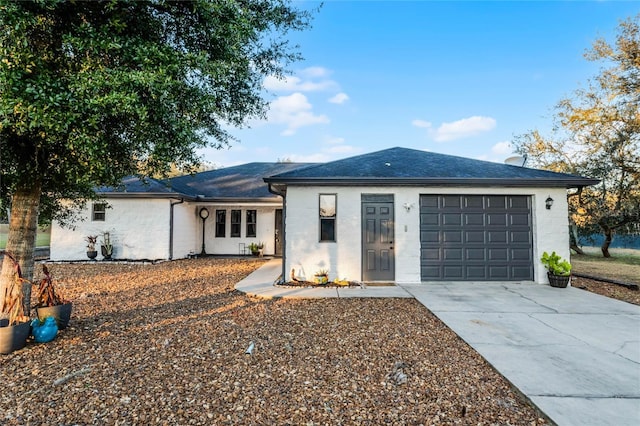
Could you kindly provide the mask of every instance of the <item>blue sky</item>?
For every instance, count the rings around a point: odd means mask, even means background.
[[[225,167],[253,161],[328,161],[397,146],[500,162],[512,153],[508,142],[534,128],[546,132],[550,129],[553,106],[562,98],[570,95],[598,73],[601,64],[586,61],[582,55],[600,36],[613,42],[619,21],[635,15],[640,11],[640,2],[581,1],[547,2],[492,1],[442,2],[420,1],[334,1],[328,0],[315,16],[311,30],[293,34],[292,41],[298,43],[305,60],[291,66],[293,74],[283,81],[268,77],[264,83],[271,106],[267,120],[249,123],[251,128],[230,130],[240,141],[227,150],[202,150],[203,160]],[[318,6],[313,2],[297,2],[297,6],[305,8]]]

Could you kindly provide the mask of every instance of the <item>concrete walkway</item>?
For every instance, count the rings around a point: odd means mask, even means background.
[[[640,426],[640,307],[574,288],[559,289],[544,285],[508,283],[447,283],[339,289],[291,288],[272,286],[281,271],[280,260],[273,260],[236,285],[237,289],[258,297],[288,297],[307,298],[330,297],[413,297],[425,306],[480,354],[558,425],[601,426]]]

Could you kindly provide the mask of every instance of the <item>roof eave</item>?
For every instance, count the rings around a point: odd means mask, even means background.
[[[169,193],[161,192],[163,193],[151,192],[97,192],[98,195],[103,198],[125,198],[148,199],[183,199],[193,201],[198,198],[189,195],[178,193]]]
[[[494,186],[515,187],[554,187],[577,188],[593,185],[601,182],[596,179],[580,178],[554,179],[543,179],[539,178],[533,179],[501,178],[371,178],[367,177],[349,178],[331,178],[323,177],[319,178],[272,177],[263,179],[269,184],[278,184],[310,186],[316,185],[323,186],[377,186],[382,185],[405,186],[443,186],[450,187],[469,186],[490,187]]]

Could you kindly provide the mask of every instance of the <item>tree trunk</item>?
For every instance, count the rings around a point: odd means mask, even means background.
[[[584,255],[584,253],[582,249],[578,246],[578,242],[577,227],[576,225],[572,223],[569,227],[570,243],[570,249],[574,250],[577,254]]]
[[[604,258],[610,258],[611,256],[609,252],[609,247],[612,241],[613,237],[613,229],[609,227],[603,227],[605,238],[601,247],[601,250]]]
[[[27,187],[17,189],[12,198],[11,211],[8,239],[6,246],[6,252],[11,254],[20,265],[23,278],[29,281],[33,281],[34,269],[34,256],[41,190],[41,183],[38,181]],[[10,285],[15,278],[15,273],[12,261],[6,255],[3,260],[0,276],[0,294],[5,294]],[[22,287],[24,298],[24,314],[30,316],[31,284],[25,283]],[[4,302],[0,299],[0,311],[4,310]]]

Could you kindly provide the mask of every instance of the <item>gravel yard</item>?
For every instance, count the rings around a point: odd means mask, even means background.
[[[48,264],[55,280],[75,303],[71,324],[53,342],[42,344],[29,343],[25,349],[1,357],[0,425],[134,424],[201,425],[336,425],[425,424],[539,425],[547,423],[533,407],[525,401],[483,359],[414,299],[258,300],[235,291],[233,285],[263,263],[258,259],[200,259],[169,262],[153,265],[104,263]],[[255,347],[251,354],[244,354],[252,341]]]

